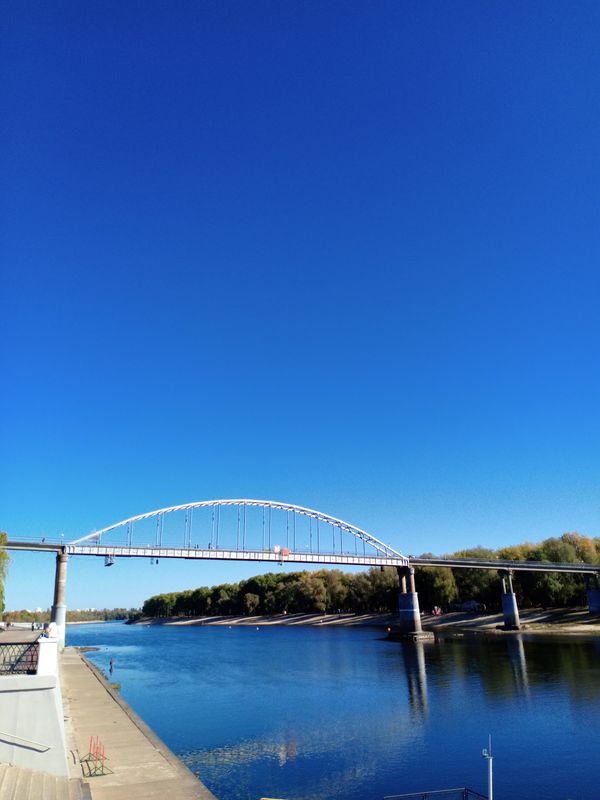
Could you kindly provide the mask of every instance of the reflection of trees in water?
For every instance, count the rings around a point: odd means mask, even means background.
[[[568,639],[553,637],[536,637],[520,634],[507,636],[458,636],[440,637],[433,643],[411,642],[401,643],[394,658],[386,662],[387,667],[403,673],[408,689],[408,699],[411,710],[424,716],[427,712],[432,685],[437,689],[436,700],[443,706],[446,693],[443,689],[458,685],[472,684],[466,691],[478,691],[478,686],[488,698],[506,699],[526,697],[536,688],[542,689],[551,684],[563,684],[574,701],[581,702],[598,699],[600,691],[600,639]]]
[[[318,719],[306,720],[300,714],[297,726],[275,720],[271,732],[254,740],[249,739],[214,749],[193,751],[183,755],[183,760],[209,784],[232,787],[232,796],[245,796],[239,789],[247,787],[249,797],[261,790],[256,780],[271,780],[273,785],[264,785],[264,794],[276,793],[279,780],[297,797],[310,799],[337,795],[340,786],[362,785],[376,775],[384,759],[410,762],[412,746],[426,737],[430,705],[433,717],[450,713],[455,702],[465,702],[476,693],[482,694],[491,702],[503,706],[518,698],[526,698],[530,705],[542,699],[544,690],[562,686],[575,704],[583,703],[600,713],[598,700],[599,688],[600,640],[536,638],[521,634],[516,636],[447,637],[431,642],[382,643],[384,657],[377,662],[380,671],[399,688],[390,702],[359,706],[355,705],[345,713],[333,715],[325,707]],[[277,768],[288,770],[285,777]],[[374,682],[379,684],[379,676],[373,675]]]
[[[599,673],[600,661],[600,640],[571,639],[567,642],[553,637],[536,640],[524,638],[524,644],[527,656],[528,670],[531,685],[542,685],[559,680],[566,686],[573,701],[586,702],[592,699],[597,700],[600,693]],[[597,712],[600,713],[600,707],[594,706]]]
[[[536,687],[543,688],[551,684],[561,683],[567,688],[572,699],[578,702],[598,698],[599,690],[600,640],[568,639],[553,637],[529,637],[525,634],[507,636],[451,637],[438,639],[435,647],[426,650],[426,667],[430,677],[434,673],[438,684],[448,681],[470,682],[477,680],[487,697],[512,698],[529,695]]]

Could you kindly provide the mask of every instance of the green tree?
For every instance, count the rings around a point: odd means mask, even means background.
[[[368,574],[371,590],[369,609],[370,611],[382,613],[383,612],[394,611],[398,609],[399,580],[396,568],[392,567],[386,567],[382,569],[378,567],[373,567],[369,569]]]
[[[316,574],[323,583],[326,597],[325,601],[326,605],[326,610],[331,613],[340,610],[345,610],[348,596],[348,586],[343,572],[337,570],[324,570],[320,571]]]
[[[208,613],[210,608],[211,594],[211,590],[207,587],[199,587],[192,592],[191,599],[191,604],[192,614],[196,615],[200,615]]]
[[[298,582],[298,594],[300,603],[302,607],[300,610],[306,613],[324,613],[327,606],[327,597],[325,585],[318,573],[303,572]]]
[[[437,605],[446,608],[456,601],[458,592],[452,569],[440,567],[418,567],[415,571],[416,588],[419,595],[419,601],[421,609],[428,610]]]
[[[348,607],[356,613],[363,613],[370,610],[371,584],[367,573],[361,573],[353,574],[348,576],[348,596],[347,601]]]
[[[192,590],[186,590],[176,594],[175,600],[172,612],[174,616],[189,616],[192,612],[191,608],[192,606]]]
[[[238,584],[227,584],[153,596],[144,602],[143,614],[147,616],[169,616],[174,614],[311,613],[334,612],[338,609],[353,611],[357,613],[397,611],[399,584],[396,568],[372,568],[367,572],[348,574],[335,570],[321,570],[317,572],[271,573],[255,576]],[[416,568],[416,586],[423,609],[438,605],[447,606],[457,600],[476,599],[493,608],[500,605],[500,578],[495,570],[434,567]],[[557,538],[549,538],[537,544],[524,543],[505,547],[496,551],[481,547],[458,551],[453,557],[513,561],[522,560],[600,564],[600,537],[593,539],[570,531]],[[524,572],[515,572],[513,579],[519,605],[566,606],[585,604],[585,584],[583,576],[564,573]],[[2,552],[0,538],[0,584],[6,568],[6,554]]]
[[[255,614],[258,607],[260,603],[260,599],[258,595],[249,592],[244,594],[244,610],[246,614],[251,615]]]
[[[463,601],[475,599],[489,606],[498,606],[500,601],[500,579],[497,573],[491,570],[475,568],[471,569],[457,568],[452,570],[458,594],[458,600]],[[493,559],[497,557],[495,551],[481,547],[459,551],[454,554],[456,558],[475,559]]]
[[[239,603],[239,584],[220,584],[213,588],[211,595],[211,607],[216,614],[222,615],[242,613],[242,609]]]

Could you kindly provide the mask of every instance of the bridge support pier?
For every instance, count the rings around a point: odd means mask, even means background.
[[[498,574],[500,575],[502,583],[502,607],[504,622],[503,626],[505,630],[520,630],[520,620],[516,597],[513,589],[512,574],[512,570],[499,570]]]
[[[595,577],[589,579],[588,583],[587,592],[588,608],[590,615],[595,615],[600,614],[600,580],[597,574]]]
[[[66,552],[62,551],[57,553],[56,560],[55,585],[54,590],[54,601],[51,613],[51,622],[55,623],[57,627],[57,633],[59,641],[59,650],[64,649],[65,639],[66,617],[66,600],[65,602],[67,568],[68,556]]]
[[[414,641],[433,638],[433,633],[423,631],[422,629],[418,595],[416,591],[414,575],[415,571],[413,567],[397,567],[400,584],[400,592],[398,597],[399,609],[399,623],[389,634],[390,638],[397,639],[410,639]]]

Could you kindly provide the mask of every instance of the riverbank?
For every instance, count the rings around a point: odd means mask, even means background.
[[[346,627],[367,626],[384,629],[399,622],[396,614],[286,614],[273,615],[241,616],[216,616],[141,618],[130,624],[182,626],[201,626],[205,625],[224,626],[302,626],[306,625],[322,627],[342,626]],[[600,635],[600,615],[591,616],[586,608],[566,609],[538,609],[524,609],[520,612],[522,631],[529,633],[540,633]],[[439,616],[422,614],[423,628],[431,631],[482,632],[495,633],[504,622],[501,613],[475,615],[462,612],[452,612]]]
[[[161,800],[167,796],[170,800],[215,800],[214,796],[137,715],[109,684],[97,668],[83,658],[76,648],[68,647],[61,654],[61,671],[62,693],[65,712],[67,747],[71,754],[70,765],[72,777],[82,778],[82,768],[80,762],[90,751],[90,736],[99,736],[106,756],[106,774],[93,777],[89,782],[91,800]]]

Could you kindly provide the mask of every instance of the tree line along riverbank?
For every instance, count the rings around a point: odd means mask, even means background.
[[[83,609],[67,610],[66,623],[71,624],[79,624],[99,622],[132,620],[140,617],[141,613],[140,609],[114,608],[116,609]],[[33,611],[28,609],[6,611],[2,615],[2,621],[6,623],[24,622],[38,624],[49,623],[51,618],[51,610]]]
[[[393,568],[373,568],[361,573],[346,573],[336,569],[258,575],[239,582],[159,594],[145,600],[142,611],[144,617],[299,614],[347,613],[362,614],[395,612],[397,608],[399,585],[397,571]],[[499,609],[501,589],[499,576],[492,570],[434,567],[416,567],[416,584],[422,610],[438,605],[448,611],[454,604],[474,598],[491,610]],[[600,537],[590,538],[577,533],[566,533],[560,537],[547,539],[538,544],[525,543],[495,550],[479,547],[452,553],[454,558],[470,558],[600,564]],[[514,583],[519,608],[578,607],[586,604],[586,586],[584,576],[558,573],[516,572]]]

